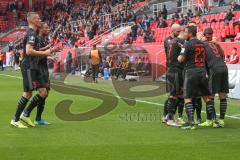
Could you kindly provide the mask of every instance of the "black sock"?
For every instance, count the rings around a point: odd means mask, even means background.
[[[169,99],[167,104],[168,114],[168,118],[171,120],[173,120],[173,117],[176,111],[176,99],[170,98]]]
[[[24,110],[24,115],[27,117],[29,117],[31,112],[32,112],[32,110],[45,98],[43,98],[38,94],[36,95],[35,95],[31,101],[31,102],[28,107]]]
[[[19,121],[21,113],[22,113],[27,104],[29,100],[27,98],[23,97],[21,97],[20,101],[18,103],[17,110],[16,108],[15,119],[14,117],[15,122]]]
[[[212,120],[216,118],[215,114],[216,114],[214,106],[214,101],[210,100],[212,101],[207,102],[206,105],[207,119],[208,120]]]
[[[168,99],[167,99],[164,104],[163,112],[163,116],[166,117],[168,113],[167,105],[168,101]]]
[[[184,105],[184,99],[182,98],[178,98],[178,106],[177,104],[178,110],[178,117],[181,118],[182,118]]]
[[[226,99],[222,99],[221,101],[220,99],[220,119],[224,119],[225,118],[225,114],[227,109],[227,100]]]
[[[193,105],[195,110],[196,110],[197,119],[201,119],[202,104],[201,98],[197,98],[195,99],[194,100]]]
[[[37,109],[36,119],[34,120],[39,121],[41,120],[41,118],[42,114],[44,109],[45,103],[46,98],[45,98],[38,104]]]
[[[193,104],[190,102],[185,104],[187,119],[189,124],[193,124],[194,122],[194,113]]]

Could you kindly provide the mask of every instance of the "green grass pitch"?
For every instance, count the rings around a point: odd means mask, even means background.
[[[240,155],[239,151],[240,145],[240,101],[234,100],[229,100],[229,107],[227,113],[226,124],[226,128],[221,129],[205,128],[199,128],[193,131],[187,131],[163,125],[159,120],[139,121],[135,119],[127,120],[121,117],[126,113],[133,115],[138,112],[145,116],[149,113],[159,113],[162,109],[162,105],[166,97],[165,95],[147,98],[141,98],[135,106],[128,106],[124,101],[120,99],[117,107],[112,111],[107,114],[95,119],[81,122],[77,121],[73,122],[60,120],[55,113],[55,106],[61,100],[70,99],[74,102],[71,108],[71,112],[76,113],[85,112],[95,108],[101,101],[97,99],[81,96],[77,96],[65,95],[52,90],[46,104],[45,110],[43,116],[47,120],[53,125],[45,126],[40,126],[23,130],[14,128],[10,126],[10,121],[15,111],[17,103],[22,93],[22,80],[16,77],[21,77],[19,72],[11,71],[0,72],[0,160],[213,160],[240,159]],[[116,94],[110,81],[102,80],[97,84],[87,84],[79,80],[79,77],[69,77],[66,81],[73,84],[91,88],[95,88]],[[31,115],[33,120],[35,116],[35,110]]]

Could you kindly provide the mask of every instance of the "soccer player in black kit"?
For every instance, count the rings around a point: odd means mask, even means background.
[[[185,106],[187,117],[187,123],[181,128],[184,129],[196,129],[196,127],[194,121],[194,116],[193,101],[192,103],[193,98],[197,98],[202,97],[205,101],[207,105],[207,111],[210,116],[213,116],[214,111],[214,104],[211,98],[210,97],[210,93],[209,89],[208,84],[207,74],[205,61],[206,57],[206,51],[205,44],[201,41],[196,38],[197,32],[197,27],[193,26],[189,26],[185,28],[185,36],[188,42],[186,42],[184,47],[178,59],[179,62],[182,63],[184,62],[184,69],[185,73],[184,80],[184,96]]]
[[[43,81],[40,84],[40,88],[46,88],[46,89],[49,95],[50,86],[49,73],[48,68],[48,64],[47,62],[49,57],[39,57],[38,64],[41,76]],[[48,41],[48,36],[50,32],[50,29],[47,23],[43,22],[41,22],[39,29],[38,43],[40,50],[44,51],[50,48],[49,39]],[[37,107],[37,114],[35,119],[34,124],[41,125],[43,125],[50,124],[50,123],[42,119],[42,114],[45,106],[45,102],[47,97],[45,97],[44,100],[39,103]]]
[[[39,81],[41,81],[41,76],[39,73],[37,61],[38,57],[46,57],[51,55],[51,53],[56,49],[50,49],[43,51],[39,51],[38,44],[37,30],[40,24],[40,18],[38,14],[34,12],[30,12],[27,14],[28,28],[27,33],[23,40],[24,48],[24,54],[23,61],[21,65],[21,69],[23,80],[23,87],[24,91],[22,96],[17,106],[16,112],[13,120],[11,121],[11,125],[17,128],[28,128],[27,126],[22,123],[21,123],[20,119],[30,126],[35,126],[30,119],[28,115],[23,115],[22,113],[28,102],[32,96],[32,91],[34,90],[38,90],[38,95],[34,96],[30,103],[28,107],[28,109],[34,108],[37,105],[47,96],[47,92],[46,89],[38,88]]]
[[[174,126],[178,126],[182,124],[183,122],[182,118],[183,106],[184,105],[182,96],[183,80],[182,74],[183,69],[183,65],[179,63],[177,59],[181,51],[181,47],[184,43],[184,40],[179,38],[178,37],[181,31],[181,26],[178,24],[174,24],[172,26],[171,25],[172,35],[167,38],[164,42],[166,56],[166,60],[167,72],[166,70],[167,91],[169,92],[169,96],[165,104],[164,109],[164,113],[163,122],[167,120],[167,125]],[[179,112],[179,116],[178,121],[181,123],[177,123],[174,119],[174,115],[176,111],[177,107],[178,106],[179,106],[178,110]],[[166,117],[167,114],[167,119]]]
[[[16,127],[19,128],[27,128],[27,126],[26,126],[20,122],[20,116],[30,98],[32,97],[32,91],[37,88],[37,79],[36,75],[37,63],[37,56],[48,56],[52,55],[50,50],[44,51],[38,51],[37,40],[37,30],[40,23],[40,18],[38,14],[33,12],[29,12],[27,16],[27,19],[29,26],[28,30],[23,42],[24,44],[24,57],[23,61],[21,65],[21,70],[23,78],[23,84],[24,92],[18,104],[14,119],[14,120],[11,121],[11,125]],[[45,95],[42,91],[42,95],[38,95],[37,97],[32,100],[37,102],[37,103],[42,100]],[[29,125],[34,126],[34,123]]]
[[[212,42],[213,32],[212,28],[211,27],[207,27],[204,31],[204,35],[206,39],[205,43],[206,45],[206,57],[207,67],[209,71],[209,88],[212,95],[212,98],[214,98],[215,94],[219,94],[220,104],[220,118],[218,122],[219,123],[213,123],[211,116],[207,115],[207,121],[203,123],[198,126],[202,126],[224,127],[224,121],[225,115],[227,108],[227,101],[226,96],[229,91],[228,73],[228,69],[224,61],[225,56],[223,51],[219,44],[215,43],[217,42]]]

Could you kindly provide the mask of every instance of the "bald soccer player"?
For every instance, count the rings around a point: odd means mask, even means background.
[[[171,27],[172,34],[164,41],[164,44],[166,56],[166,60],[167,72],[166,70],[167,91],[169,94],[168,99],[166,103],[166,106],[164,106],[164,116],[166,117],[167,114],[167,118],[163,119],[163,121],[165,120],[169,126],[181,126],[181,124],[174,120],[174,116],[178,102],[178,98],[182,96],[183,80],[182,73],[183,69],[183,65],[179,63],[177,59],[180,54],[181,50],[181,44],[182,46],[184,44],[184,40],[179,38],[178,37],[182,29],[180,25],[178,24],[173,24]]]

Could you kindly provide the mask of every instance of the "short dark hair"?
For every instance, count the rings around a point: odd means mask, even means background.
[[[194,36],[198,35],[197,34],[197,27],[195,26],[188,26],[185,28],[189,30],[187,31],[192,34]]]
[[[232,48],[237,51],[237,48],[235,47]]]
[[[206,29],[205,27],[204,34],[204,35],[211,34],[213,34],[213,29],[211,27],[207,27]]]
[[[46,23],[48,26],[48,23],[43,21],[44,22],[40,22],[40,28],[42,28]]]

